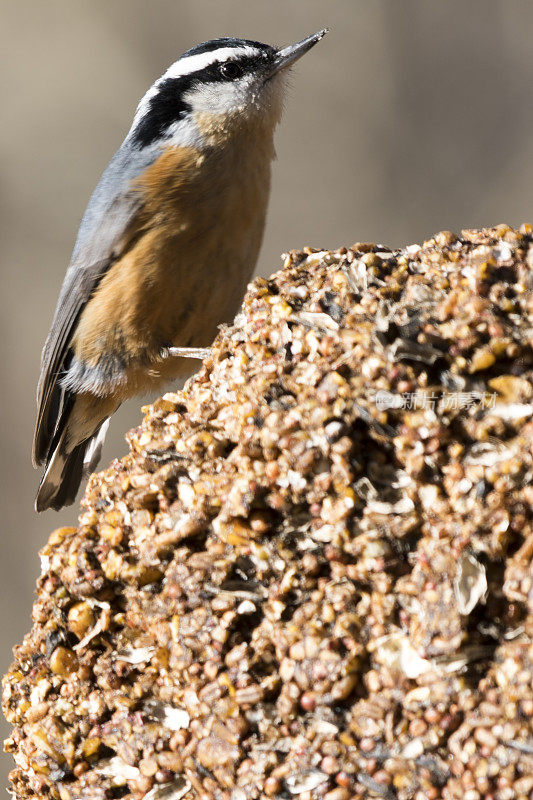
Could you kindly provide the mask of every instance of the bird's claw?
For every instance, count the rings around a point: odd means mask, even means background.
[[[176,347],[167,347],[164,354],[167,357],[179,357],[203,360],[209,356],[211,352],[211,348]]]

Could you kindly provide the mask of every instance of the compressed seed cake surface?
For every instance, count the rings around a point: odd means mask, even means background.
[[[240,315],[218,337],[209,358],[181,392],[168,394],[148,408],[142,426],[128,434],[132,452],[89,480],[78,527],[55,530],[44,550],[31,631],[15,652],[15,661],[4,681],[4,712],[14,727],[6,746],[17,764],[10,778],[18,800],[100,800],[123,797],[139,800],[251,800],[268,797],[338,800],[378,797],[402,800],[526,800],[533,791],[533,485],[533,251],[531,227],[500,228],[441,235],[399,251],[362,244],[332,252],[306,250],[287,254],[282,271],[251,284]]]

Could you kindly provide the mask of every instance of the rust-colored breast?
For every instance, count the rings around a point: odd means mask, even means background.
[[[269,188],[269,159],[258,158],[257,163],[247,164],[238,158],[243,149],[235,145],[220,153],[201,153],[193,148],[168,147],[135,183],[144,200],[130,231],[125,249],[106,273],[82,314],[73,339],[76,357],[94,366],[112,355],[134,373],[158,361],[161,347],[167,345],[208,345],[214,337],[218,323],[233,317],[256,262],[262,236]]]

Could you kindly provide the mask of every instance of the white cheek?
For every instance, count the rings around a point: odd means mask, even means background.
[[[228,83],[220,82],[197,87],[186,94],[184,99],[189,103],[195,112],[208,112],[216,114],[222,114],[244,108],[250,101],[251,92],[249,80],[244,79],[240,81]]]

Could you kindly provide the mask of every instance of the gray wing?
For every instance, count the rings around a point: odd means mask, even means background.
[[[51,328],[42,353],[41,370],[37,393],[38,412],[33,444],[33,460],[35,465],[40,464],[47,456],[65,398],[64,393],[59,383],[69,353],[71,340],[79,317],[102,277],[113,262],[142,204],[141,197],[131,183],[160,155],[158,148],[146,148],[141,151],[134,150],[126,141],[113,157],[101,178],[90,200],[81,223],[71,260],[61,290]]]

